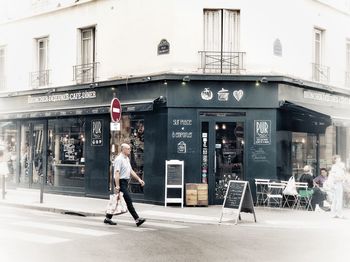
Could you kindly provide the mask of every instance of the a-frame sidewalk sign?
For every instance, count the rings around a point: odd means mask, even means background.
[[[230,180],[228,185],[223,204],[220,218],[219,222],[221,224],[224,212],[229,209],[233,210],[234,215],[235,213],[235,225],[241,218],[240,213],[243,212],[248,213],[252,213],[254,216],[254,220],[256,223],[256,218],[253,201],[249,183],[248,181]]]

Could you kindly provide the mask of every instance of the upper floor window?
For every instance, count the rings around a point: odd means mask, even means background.
[[[78,52],[78,64],[74,68],[74,79],[78,82],[76,83],[80,83],[95,82],[97,74],[97,70],[95,58],[95,27],[91,27],[89,28],[79,29],[80,40],[80,44]]]
[[[345,85],[346,87],[350,87],[350,40],[347,40],[346,45],[346,64],[345,81]]]
[[[313,45],[313,52],[312,73],[312,78],[314,81],[327,83],[328,81],[329,83],[329,67],[325,66],[324,63],[323,58],[324,54],[324,39],[325,31],[317,28],[314,28]]]
[[[205,71],[209,72],[232,73],[230,72],[243,69],[243,53],[239,49],[240,36],[239,33],[240,24],[239,20],[240,14],[238,10],[216,9],[204,9],[204,51],[200,51],[201,57],[201,67]]]
[[[36,39],[36,56],[37,54],[36,63],[36,67],[35,71],[30,73],[31,85],[34,88],[38,87],[47,86],[49,83],[49,71],[48,67],[49,63],[49,38],[47,37],[43,37],[45,38],[40,38]]]
[[[0,91],[4,90],[5,88],[5,47],[0,47]]]

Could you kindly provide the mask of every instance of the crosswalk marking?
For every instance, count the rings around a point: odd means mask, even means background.
[[[38,233],[32,233],[20,232],[12,230],[1,229],[1,238],[8,238],[18,240],[20,240],[42,244],[55,244],[70,241],[70,239],[63,238],[50,236],[37,234]]]
[[[141,226],[143,227],[152,226],[164,228],[175,229],[183,229],[188,228],[188,226],[182,225],[171,224],[158,222],[153,222],[146,220],[146,222]],[[115,220],[118,224],[122,223],[131,224],[135,225],[135,221],[126,219],[127,218],[120,217],[118,218],[115,219]],[[91,217],[88,219],[101,221],[102,224],[104,218],[98,217]],[[124,219],[121,219],[122,218]]]
[[[15,225],[23,226],[42,229],[48,230],[59,231],[63,232],[79,234],[91,236],[104,236],[108,235],[115,234],[115,232],[111,232],[98,230],[94,230],[85,228],[69,226],[65,226],[52,224],[40,223],[23,221],[23,222],[12,223]]]

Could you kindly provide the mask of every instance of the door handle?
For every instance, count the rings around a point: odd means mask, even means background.
[[[217,164],[217,162],[216,159],[217,159],[216,155],[216,151],[214,149],[214,170],[213,170],[216,175]]]

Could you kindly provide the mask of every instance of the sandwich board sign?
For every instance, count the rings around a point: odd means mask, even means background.
[[[252,213],[254,216],[254,220],[256,223],[256,218],[252,196],[249,183],[248,181],[230,180],[227,189],[224,200],[220,219],[219,224],[222,221],[223,215],[225,211],[230,210],[235,214],[235,224],[241,219],[240,212]]]
[[[183,193],[184,179],[184,161],[176,160],[166,160],[165,169],[166,167],[165,173],[166,171],[165,186],[165,208],[167,205],[167,203],[179,203],[181,204],[181,208],[183,208],[183,197],[184,191]],[[178,197],[173,197],[168,194],[168,189],[174,190],[172,189],[174,189],[180,193]]]

